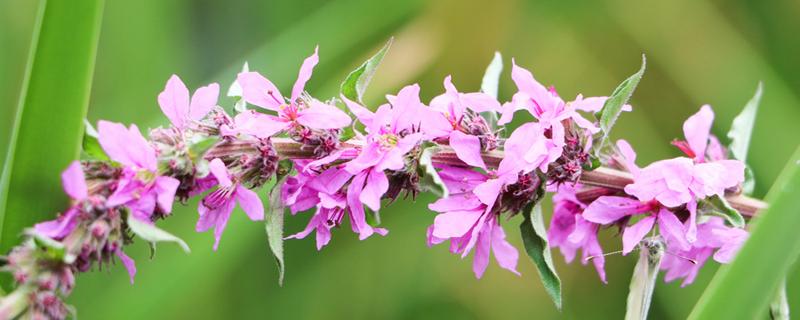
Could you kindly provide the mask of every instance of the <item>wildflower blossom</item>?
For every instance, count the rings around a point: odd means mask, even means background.
[[[697,230],[698,234],[696,242],[692,243],[690,249],[683,249],[666,246],[667,253],[661,263],[661,269],[666,271],[664,278],[666,283],[683,277],[682,287],[691,284],[706,261],[711,257],[719,263],[729,263],[733,258],[748,237],[748,233],[743,229],[726,226],[723,219],[719,217],[707,217],[707,221],[698,225]]]
[[[481,152],[491,150],[496,147],[497,139],[484,120],[478,113],[490,111],[494,112],[499,111],[500,105],[498,101],[487,94],[478,92],[472,93],[460,93],[452,83],[451,77],[447,76],[444,81],[445,93],[434,98],[429,107],[438,113],[422,119],[425,130],[435,138],[445,137],[460,159],[469,165],[486,169],[486,165],[481,157]]]
[[[219,92],[219,85],[215,83],[199,88],[190,98],[188,89],[182,81],[177,75],[172,75],[168,81],[164,89],[158,96],[158,102],[162,111],[176,128],[183,130],[187,128],[192,122],[200,120],[206,116],[217,103]]]
[[[484,174],[465,168],[442,166],[440,173],[444,183],[451,192],[450,196],[439,200],[429,205],[430,209],[439,213],[428,230],[428,245],[431,246],[450,239],[450,251],[465,257],[475,248],[473,263],[473,273],[480,279],[488,265],[490,253],[494,254],[495,259],[501,267],[519,275],[516,269],[518,258],[518,251],[505,238],[505,233],[499,222],[499,211],[492,210],[492,206],[484,204],[473,191],[475,187],[486,181],[488,177]],[[500,190],[493,197],[500,196]]]
[[[223,162],[217,158],[209,162],[209,170],[217,182],[218,188],[205,196],[198,206],[200,217],[195,228],[199,232],[204,232],[214,227],[214,232],[215,242],[213,248],[217,250],[221,237],[230,216],[237,203],[252,221],[259,221],[264,219],[264,211],[262,202],[256,193],[246,188],[233,176],[229,173],[227,168]]]
[[[271,116],[258,117],[261,123],[262,135],[268,137],[296,125],[300,125],[316,129],[333,129],[342,128],[350,124],[350,117],[336,107],[302,95],[306,82],[310,79],[313,69],[318,62],[318,48],[313,54],[304,60],[299,72],[298,77],[292,89],[290,98],[287,102],[275,85],[262,75],[256,72],[243,72],[238,75],[237,80],[242,90],[242,96],[246,102],[268,110],[277,112],[277,116]]]
[[[123,205],[130,209],[134,217],[143,221],[150,223],[153,212],[157,209],[166,214],[170,213],[179,181],[171,177],[159,175],[156,151],[141,134],[138,128],[134,124],[127,128],[120,124],[104,121],[98,123],[99,143],[111,160],[115,161],[124,166],[123,176],[119,179],[116,189],[107,200],[106,205],[111,207]]]
[[[282,190],[282,202],[290,208],[292,214],[316,207],[316,211],[303,231],[292,235],[286,238],[300,239],[304,238],[312,232],[316,230],[317,247],[319,251],[331,240],[331,229],[341,225],[345,217],[349,218],[353,232],[359,233],[361,241],[373,233],[385,235],[389,232],[385,229],[371,226],[367,223],[363,205],[357,201],[352,201],[348,199],[360,197],[359,193],[353,189],[354,195],[350,195],[352,183],[365,183],[354,180],[354,175],[346,171],[341,165],[329,168],[318,174],[304,169],[311,164],[307,161],[296,161],[300,173],[295,177],[290,177]],[[355,203],[355,207],[351,207],[349,203]]]
[[[598,132],[599,128],[581,116],[576,110],[582,109],[593,110],[605,102],[605,97],[584,98],[580,95],[573,101],[568,103],[561,99],[554,88],[547,89],[534,78],[531,72],[514,64],[512,68],[512,77],[519,90],[514,96],[511,102],[504,106],[501,118],[499,119],[498,124],[504,124],[510,122],[516,110],[524,109],[530,112],[538,121],[543,129],[549,130],[552,139],[557,146],[564,146],[565,130],[562,121],[570,119],[582,128],[592,133]]]

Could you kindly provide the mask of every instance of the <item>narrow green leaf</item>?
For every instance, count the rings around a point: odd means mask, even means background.
[[[495,52],[494,57],[487,68],[482,79],[481,91],[495,98],[495,100],[498,96],[499,81],[501,73],[503,69],[503,63],[501,54],[499,52]],[[491,130],[496,130],[498,118],[497,111],[487,111],[480,114],[488,123]]]
[[[101,147],[98,140],[98,133],[91,124],[86,120],[84,120],[84,133],[82,143],[82,150],[85,157],[91,160],[105,161],[109,161],[110,159],[103,149]]]
[[[433,144],[428,146],[423,146],[423,149],[419,158],[418,172],[420,176],[420,185],[421,191],[434,193],[437,197],[444,198],[449,197],[449,192],[447,188],[433,165],[432,156],[441,149]]]
[[[83,138],[82,128],[88,105],[104,0],[80,0],[76,1],[43,1],[41,7],[20,100],[17,111],[0,188],[0,221],[2,228],[0,239],[0,251],[5,252],[18,242],[22,231],[35,222],[51,218],[67,204],[67,198],[62,193],[59,179],[60,173],[69,163],[79,157]]]
[[[345,79],[340,88],[341,94],[342,94],[349,99],[363,104],[362,97],[379,65],[393,42],[393,38],[389,38],[391,39],[374,55],[360,66],[351,72]]]
[[[800,148],[798,148],[767,195],[768,208],[752,220],[750,236],[732,263],[721,267],[690,314],[689,319],[757,319],[764,315],[775,293],[800,253],[800,239],[797,235],[797,227],[800,223],[800,216],[797,211],[800,206]],[[747,303],[732,303],[746,301]]]
[[[639,71],[623,81],[611,94],[606,101],[598,116],[602,135],[598,145],[598,149],[606,144],[611,130],[622,111],[623,107],[629,100],[641,79],[646,69],[646,57],[642,54],[642,63]]]
[[[703,210],[707,213],[719,216],[724,218],[733,226],[739,228],[744,228],[745,224],[745,220],[739,211],[733,208],[724,197],[715,195],[706,199],[700,200],[700,210]]]
[[[561,290],[561,281],[557,274],[553,263],[551,254],[547,239],[546,231],[544,224],[541,207],[538,203],[531,203],[525,209],[523,213],[524,219],[520,226],[520,230],[526,252],[536,265],[541,280],[546,292],[548,293],[558,309],[560,310],[562,305]]]
[[[652,239],[647,239],[639,245],[640,255],[634,270],[629,289],[626,308],[625,320],[646,320],[651,302],[661,261],[664,251],[664,247],[660,240]]]
[[[269,196],[269,204],[266,219],[265,227],[268,239],[268,245],[276,260],[279,270],[279,285],[282,286],[285,273],[285,268],[283,244],[284,220],[285,207],[281,200],[281,189],[292,169],[290,161],[282,161],[279,165],[278,173],[276,178],[276,182],[270,191]]]
[[[731,140],[729,146],[729,150],[734,159],[746,162],[746,159],[756,117],[763,91],[763,84],[759,82],[755,94],[747,103],[741,113],[734,118],[731,128],[727,135]]]
[[[763,84],[759,82],[755,93],[745,106],[741,113],[734,118],[731,128],[727,135],[731,142],[728,147],[729,151],[733,158],[741,161],[746,164],[746,159],[756,117],[763,91]],[[748,165],[745,174],[745,180],[743,183],[743,191],[747,194],[752,193],[755,187],[754,174]]]
[[[153,224],[149,224],[133,217],[133,215],[128,215],[127,224],[131,231],[137,236],[151,243],[154,249],[156,242],[173,242],[179,245],[186,253],[192,252],[186,242],[174,235],[157,227]]]

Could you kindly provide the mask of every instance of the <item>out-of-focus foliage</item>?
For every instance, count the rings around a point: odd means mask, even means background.
[[[406,83],[419,82],[426,100],[442,91],[441,80],[450,73],[459,89],[478,91],[486,65],[496,51],[530,69],[542,80],[559,88],[561,96],[606,95],[640,65],[642,52],[648,55],[648,70],[631,101],[635,111],[621,115],[611,137],[628,139],[640,155],[639,165],[680,154],[667,143],[681,134],[681,123],[704,103],[710,103],[718,115],[713,131],[725,142],[731,120],[751,97],[758,80],[763,80],[765,88],[748,156],[758,184],[754,195],[763,196],[800,140],[800,41],[793,30],[800,30],[798,1],[662,1],[658,2],[602,1],[527,2],[520,0],[476,1],[368,1],[345,0],[255,1],[141,1],[108,1],[102,27],[89,118],[133,122],[143,127],[165,123],[155,99],[170,74],[178,72],[191,88],[214,80],[226,87],[245,60],[283,88],[289,88],[304,57],[320,44],[320,64],[307,88],[319,97],[335,96],[344,77],[394,36],[395,40],[363,99],[370,106]],[[193,250],[188,256],[176,246],[162,245],[151,262],[147,243],[138,243],[129,255],[141,262],[134,287],[121,266],[81,276],[70,302],[77,306],[82,319],[199,318],[371,318],[394,319],[419,318],[512,318],[619,319],[624,314],[628,283],[636,257],[607,257],[609,285],[602,285],[592,268],[565,264],[557,251],[554,257],[562,282],[563,311],[558,313],[538,281],[534,265],[520,258],[521,279],[492,265],[481,280],[474,280],[469,263],[446,253],[446,247],[426,248],[424,234],[434,215],[425,208],[431,197],[422,195],[416,202],[402,201],[382,212],[382,225],[390,229],[389,237],[360,241],[347,232],[334,233],[335,242],[318,253],[312,239],[285,241],[286,276],[284,288],[278,287],[276,266],[267,246],[263,225],[234,214],[221,250],[211,252],[212,236],[195,233],[196,202],[179,209],[160,227],[187,241]],[[36,9],[36,0],[5,0],[0,3],[0,150],[4,150],[19,90]],[[684,288],[659,281],[649,314],[656,319],[684,319],[716,270],[706,266],[694,285]],[[305,226],[309,213],[286,217],[286,233],[293,233]],[[500,81],[500,99],[508,99],[515,89],[505,70]],[[800,302],[800,277],[789,277],[789,301]],[[607,251],[615,250],[616,235],[606,231],[602,240]],[[511,242],[522,250],[522,242],[516,232],[509,232]],[[519,216],[505,225],[515,231]]]

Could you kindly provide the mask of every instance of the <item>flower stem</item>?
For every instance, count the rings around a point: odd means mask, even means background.
[[[591,171],[584,171],[579,180],[584,185],[600,187],[622,191],[625,186],[633,182],[633,176],[627,172],[606,167],[601,167]],[[283,158],[300,159],[313,159],[314,155],[312,150],[302,150],[302,144],[287,138],[273,138],[272,142],[279,156]],[[725,196],[731,206],[740,211],[744,215],[749,216],[753,216],[767,207],[767,203],[755,198],[751,198],[741,194],[730,194]],[[465,165],[456,155],[454,151],[448,146],[441,146],[442,150],[435,154],[432,158],[434,163],[453,165]],[[497,168],[504,155],[502,151],[495,150],[483,154],[483,158],[487,166],[493,168]]]

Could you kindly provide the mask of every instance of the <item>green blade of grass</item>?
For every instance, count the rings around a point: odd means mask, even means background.
[[[800,239],[797,232],[797,227],[800,223],[800,215],[797,208],[800,208],[800,148],[798,148],[767,195],[769,206],[752,224],[750,237],[731,264],[721,267],[703,294],[690,315],[689,319],[756,319],[764,315],[775,293],[800,252]]]
[[[20,100],[16,113],[14,126],[0,187],[0,251],[4,252],[17,243],[22,230],[41,220],[50,219],[67,203],[59,182],[60,173],[71,161],[78,158],[83,136],[83,124],[88,104],[103,6],[103,0],[80,0],[76,1],[42,1]]]

